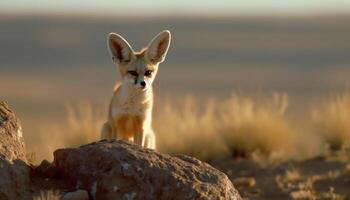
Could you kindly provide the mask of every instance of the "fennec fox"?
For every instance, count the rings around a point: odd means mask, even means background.
[[[120,84],[115,87],[114,93],[110,103],[107,122],[102,126],[101,139],[115,138],[128,140],[147,148],[156,149],[156,139],[151,126],[152,116],[153,99],[152,84],[158,71],[158,65],[164,61],[170,44],[171,36],[169,31],[166,30],[161,32],[151,41],[147,47],[138,52],[134,52],[132,48],[126,40],[118,34],[110,33],[108,37],[108,45],[113,62],[118,66],[122,79]]]

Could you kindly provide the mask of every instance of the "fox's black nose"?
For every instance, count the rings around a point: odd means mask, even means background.
[[[141,84],[140,85],[144,88],[146,86],[146,82],[144,81],[143,81],[139,83]]]

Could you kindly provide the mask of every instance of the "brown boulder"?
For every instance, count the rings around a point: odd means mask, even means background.
[[[215,199],[232,200],[241,199],[237,191],[225,174],[212,167],[208,164],[191,157],[185,156],[174,156],[158,153],[152,150],[142,148],[137,145],[125,141],[117,140],[102,140],[102,141],[82,146],[78,148],[59,149],[54,152],[54,163],[60,174],[70,179],[80,189],[88,190],[91,198],[100,200],[109,199],[124,199],[133,200],[140,199],[144,200],[163,199],[175,199],[184,200],[188,199],[215,200]]]
[[[7,160],[12,161],[18,159],[22,159],[20,160],[26,161],[25,153],[25,149],[24,142],[22,134],[22,129],[18,119],[13,112],[6,103],[2,101],[1,103],[0,101],[0,155],[3,155]]]
[[[0,200],[24,199],[29,199],[30,197],[26,189],[29,182],[29,169],[27,165],[22,161],[20,160],[16,160],[12,162],[11,162],[7,160],[1,155],[0,156]]]
[[[23,140],[21,127],[17,118],[5,102],[0,102],[0,200],[13,199],[29,199],[29,196],[27,195],[26,188],[29,182],[29,168],[26,164],[24,141]]]

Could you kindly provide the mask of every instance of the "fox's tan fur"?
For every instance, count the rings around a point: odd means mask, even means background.
[[[110,33],[108,39],[108,44],[111,55],[115,64],[118,65],[122,79],[121,84],[116,85],[109,108],[107,121],[103,126],[101,136],[102,139],[112,138],[130,140],[144,147],[156,149],[156,139],[151,125],[152,121],[153,95],[152,84],[157,73],[159,64],[164,61],[170,42],[170,31],[161,31],[151,42],[148,47],[138,52],[134,52],[126,40],[119,35],[114,33]]]

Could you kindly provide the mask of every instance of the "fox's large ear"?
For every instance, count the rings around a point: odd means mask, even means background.
[[[158,63],[159,63],[163,62],[166,56],[168,49],[170,45],[171,37],[170,31],[166,30],[165,30],[161,32],[156,36],[154,37],[148,46],[147,50],[147,54],[148,58],[151,62]]]
[[[131,47],[127,41],[121,36],[115,33],[110,33],[108,36],[108,45],[113,61],[115,62],[119,61],[120,62],[128,62],[130,61],[133,54],[133,51]]]

